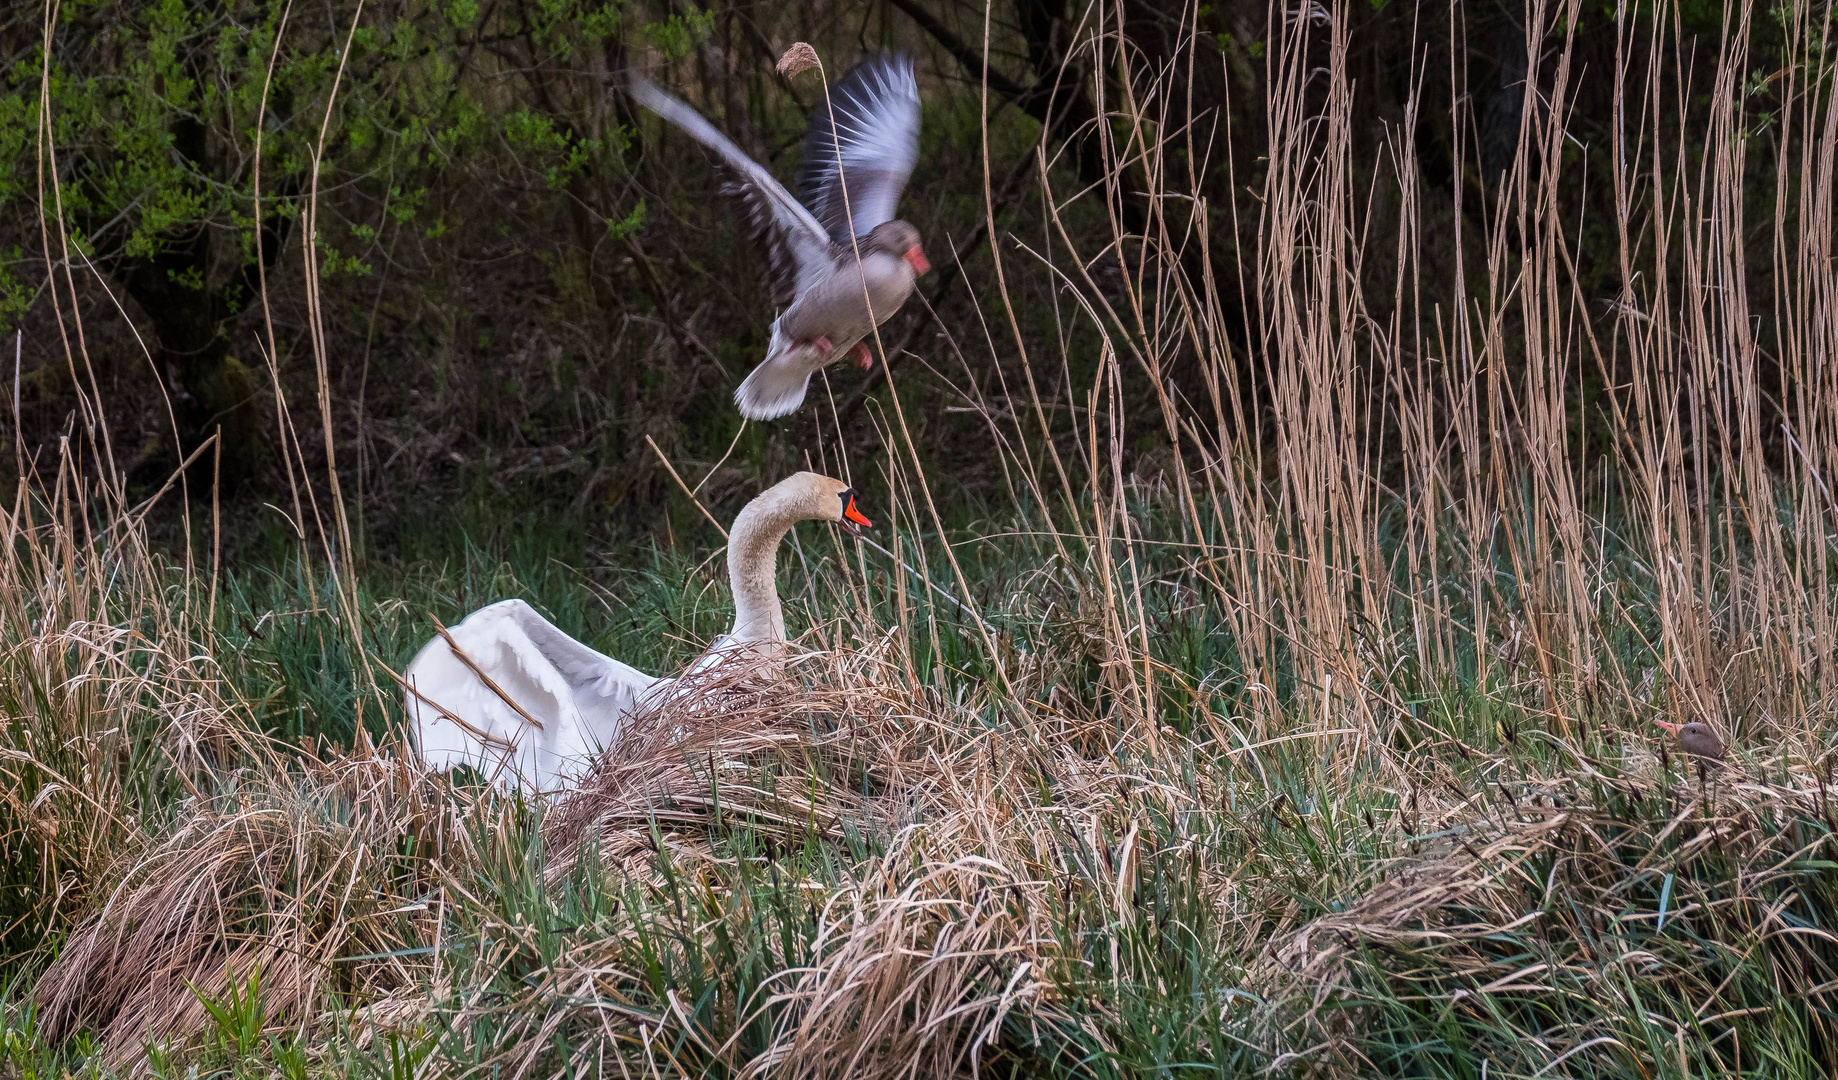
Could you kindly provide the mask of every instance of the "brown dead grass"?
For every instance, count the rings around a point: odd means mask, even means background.
[[[168,833],[125,853],[107,894],[75,929],[34,988],[44,1032],[56,1041],[82,1028],[97,1029],[109,1061],[131,1063],[147,1043],[194,1041],[211,1022],[201,999],[221,1000],[259,975],[266,1016],[278,1026],[301,1025],[323,1007],[328,992],[358,989],[367,996],[422,983],[424,964],[383,956],[428,937],[433,917],[425,899],[447,869],[468,862],[468,817],[483,805],[453,798],[450,788],[405,757],[368,752],[353,756],[270,758],[266,769],[246,767],[220,777],[218,790],[197,800]]]
[[[704,827],[716,809],[790,845],[811,837],[841,841],[847,828],[886,828],[896,821],[894,806],[938,767],[922,753],[923,723],[888,680],[897,674],[884,650],[877,654],[806,653],[793,660],[787,673],[778,659],[737,656],[675,681],[637,721],[615,751],[602,759],[578,790],[559,800],[543,824],[552,880],[570,873],[578,847],[591,836],[601,858],[616,866],[647,858],[654,851],[653,822],[671,836],[679,826]],[[893,800],[875,793],[899,792]]]
[[[1601,1015],[1609,1024],[1588,1034],[1638,1058],[1655,1016],[1677,1025],[1657,1003],[1684,1001],[1695,1039],[1730,1034],[1714,1014],[1732,1013],[1722,996],[1739,977],[1766,986],[1752,998],[1828,1010],[1838,1002],[1838,939],[1819,921],[1833,901],[1832,859],[1838,855],[1838,820],[1832,804],[1831,760],[1774,754],[1733,766],[1665,765],[1641,749],[1617,768],[1583,760],[1575,771],[1482,792],[1447,832],[1373,866],[1344,911],[1322,916],[1274,940],[1259,960],[1252,978],[1279,1007],[1269,1016],[1276,1045],[1317,1048],[1312,1059],[1331,1075],[1357,1075],[1374,1067],[1357,1053],[1361,1032],[1384,1004],[1531,1018],[1527,1013]],[[1548,1049],[1547,1060],[1584,1041],[1528,1027],[1518,1034]],[[1803,1019],[1815,1044],[1838,1035],[1815,1011]]]

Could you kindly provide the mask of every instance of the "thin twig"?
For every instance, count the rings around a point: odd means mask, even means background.
[[[478,665],[465,652],[457,643],[447,628],[434,616],[430,613],[428,617],[441,637],[445,640],[453,654],[480,679],[482,683],[526,721],[539,730],[543,730],[545,726],[529,713],[505,691]]]
[[[712,514],[697,498],[695,494],[683,480],[649,434],[646,434],[645,440],[683,492],[710,523],[720,531],[725,541],[728,537],[728,532]]]

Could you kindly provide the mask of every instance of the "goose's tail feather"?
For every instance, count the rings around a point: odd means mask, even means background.
[[[735,392],[734,399],[742,416],[754,420],[769,420],[789,414],[801,405],[806,395],[812,369],[804,360],[803,352],[784,340],[775,325],[772,342],[766,358],[748,375]]]

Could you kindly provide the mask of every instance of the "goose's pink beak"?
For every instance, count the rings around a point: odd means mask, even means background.
[[[922,276],[929,272],[930,267],[919,245],[915,245],[907,251],[903,257],[913,268],[916,276]]]
[[[1675,735],[1680,734],[1683,725],[1678,723],[1674,723],[1656,719],[1652,722],[1654,722],[1656,726],[1669,733]]]

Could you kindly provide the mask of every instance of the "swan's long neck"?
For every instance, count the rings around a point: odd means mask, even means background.
[[[800,518],[781,491],[769,490],[749,503],[735,519],[729,538],[728,557],[731,588],[735,604],[735,620],[729,637],[735,641],[785,641],[785,625],[776,583],[776,552],[784,536]]]

